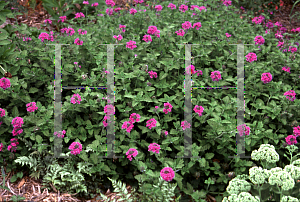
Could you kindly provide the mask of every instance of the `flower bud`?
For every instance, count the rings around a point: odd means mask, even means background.
[[[235,177],[235,172],[229,172],[228,175],[229,178],[232,179]]]
[[[284,148],[287,147],[288,144],[285,142],[283,142],[282,145]]]
[[[149,82],[146,84],[149,86],[153,85]]]

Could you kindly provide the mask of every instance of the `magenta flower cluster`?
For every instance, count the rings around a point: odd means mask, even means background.
[[[69,147],[70,151],[71,149],[71,154],[75,155],[80,154],[80,153],[82,150],[82,145],[78,142],[73,142]]]
[[[296,138],[300,136],[300,126],[296,126],[298,127],[294,127],[293,130],[294,135],[290,135],[285,138],[288,145],[296,144],[297,142]]]
[[[11,86],[10,80],[4,77],[0,79],[0,88],[3,88],[5,90]]]
[[[33,112],[39,108],[37,107],[35,102],[31,102],[27,104],[26,105],[28,113],[29,112]]]
[[[82,101],[81,98],[82,97],[78,94],[74,94],[72,97],[70,102],[73,104],[77,104],[75,103],[80,104],[80,101]]]
[[[163,179],[163,180],[168,181],[172,181],[172,180],[175,176],[175,174],[172,168],[170,167],[166,167],[161,170],[160,174]],[[132,158],[137,156],[138,155],[138,151],[136,149],[132,148],[130,148],[126,153],[127,157],[131,162],[132,160]],[[156,143],[153,143],[148,146],[148,151],[151,151],[155,153],[159,154],[160,147],[161,146]]]

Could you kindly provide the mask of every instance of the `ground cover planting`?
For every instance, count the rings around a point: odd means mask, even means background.
[[[52,17],[45,20],[43,26],[57,25],[59,32],[46,32],[24,25],[8,26],[1,30],[1,70],[4,76],[0,80],[0,161],[6,173],[21,166],[29,168],[31,177],[42,180],[45,188],[62,192],[75,193],[86,198],[94,197],[89,190],[95,190],[100,194],[99,183],[114,187],[114,192],[120,192],[124,200],[149,201],[185,201],[191,199],[195,201],[207,201],[207,195],[211,195],[218,201],[299,201],[300,178],[297,139],[300,135],[299,116],[299,87],[300,73],[298,53],[300,27],[289,31],[278,22],[273,24],[269,20],[283,2],[267,2],[269,11],[256,16],[249,8],[258,6],[253,2],[199,0],[186,2],[150,2],[136,1],[134,8],[126,10],[116,7],[113,1],[47,1],[43,5]],[[137,189],[134,193],[128,194],[119,182],[128,182]],[[18,172],[13,180],[22,179],[22,173]],[[57,149],[61,149],[62,158],[56,158]],[[17,28],[22,38],[15,36]],[[10,190],[3,182],[3,189]],[[245,154],[237,158],[232,158],[238,154]],[[1,10],[5,3],[2,1],[0,5]],[[75,4],[81,4],[79,9]]]

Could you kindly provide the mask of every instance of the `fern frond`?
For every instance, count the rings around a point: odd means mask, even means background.
[[[37,170],[38,164],[37,160],[35,158],[28,156],[30,157],[22,156],[20,157],[16,157],[18,158],[14,161],[17,163],[22,164],[22,166],[27,165],[28,165],[31,167],[29,168],[33,168],[35,172]]]

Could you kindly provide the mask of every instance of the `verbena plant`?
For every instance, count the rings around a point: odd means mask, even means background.
[[[292,30],[295,34],[289,34],[278,22],[274,25],[268,21],[270,16],[264,13],[255,18],[252,11],[242,14],[242,9],[234,7],[230,1],[199,1],[187,3],[163,2],[152,6],[152,2],[138,3],[128,11],[114,8],[114,2],[106,1],[107,6],[102,12],[95,3],[82,2],[80,10],[72,15],[64,16],[64,4],[60,4],[62,16],[48,19],[45,23],[59,23],[60,33],[49,33],[22,25],[14,29],[10,24],[0,30],[2,35],[12,41],[11,44],[3,44],[0,51],[2,73],[8,75],[0,80],[1,118],[0,138],[1,154],[0,162],[6,165],[7,172],[17,167],[16,163],[32,166],[32,176],[41,177],[46,182],[61,190],[76,191],[72,184],[74,180],[82,182],[82,175],[85,179],[84,184],[76,190],[82,194],[89,192],[88,179],[97,182],[101,180],[108,181],[106,177],[127,182],[138,188],[140,178],[145,185],[143,190],[150,195],[154,185],[161,185],[161,178],[168,183],[175,180],[180,190],[198,200],[203,200],[207,194],[214,195],[219,202],[229,194],[224,193],[230,179],[227,172],[231,171],[237,175],[244,174],[253,166],[253,162],[246,159],[228,158],[236,153],[236,129],[241,136],[245,132],[245,149],[246,153],[268,143],[273,144],[280,155],[284,154],[282,144],[297,144],[299,125],[299,100],[295,98],[299,93],[298,38],[299,28]],[[106,86],[106,76],[114,73],[115,89],[115,98],[108,97],[105,89],[90,89],[62,90],[62,121],[63,131],[54,131],[54,102],[53,62],[55,54],[54,47],[45,44],[71,44],[61,47],[62,59],[62,86]],[[237,48],[231,44],[254,44],[244,46],[245,60],[245,125],[236,126],[236,89],[201,89],[201,87],[233,87],[237,85]],[[192,73],[193,85],[199,88],[193,90],[193,124],[184,122],[184,89],[185,69]],[[67,160],[61,160],[59,168],[56,162],[48,163],[41,156],[38,164],[38,157],[29,157],[32,152],[45,152],[49,157],[54,154],[54,137],[63,138],[62,147],[63,154],[71,157]],[[111,121],[115,121],[115,139],[114,146],[116,156],[125,156],[128,158],[110,159],[98,159],[106,154],[106,126]],[[192,129],[192,155],[202,157],[187,159],[174,158],[184,154],[184,130]],[[107,47],[97,45],[111,43],[124,44],[114,47],[114,72],[108,72]],[[192,66],[185,67],[185,49],[182,43],[201,44],[205,45],[192,48]],[[61,169],[61,173],[82,173],[81,178],[61,176],[53,168]],[[277,162],[280,168],[290,163],[284,160]],[[21,40],[15,36],[16,29],[22,34]],[[98,185],[93,184],[89,187],[96,189]],[[274,37],[270,29],[277,31]],[[175,188],[175,195],[178,196],[179,190]],[[114,100],[115,108],[110,104]]]

